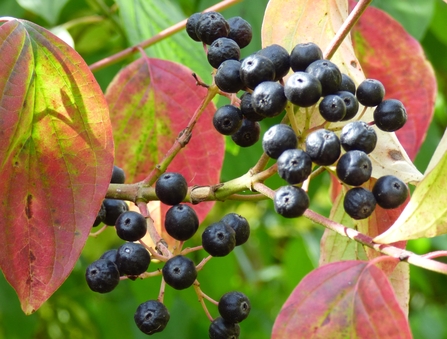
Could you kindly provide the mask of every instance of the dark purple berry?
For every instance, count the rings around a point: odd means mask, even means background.
[[[287,98],[290,102],[301,107],[309,107],[317,103],[320,98],[322,93],[322,89],[321,84],[317,78],[311,74],[303,72],[296,72],[288,78],[284,87],[284,91]]]
[[[341,156],[337,164],[336,169],[337,177],[345,184],[354,186],[358,186],[370,179],[372,171],[372,165],[370,160],[367,154],[362,151],[355,150],[347,152]]]
[[[170,205],[174,205],[178,204],[183,201],[187,194],[188,189],[188,185],[185,178],[180,173],[174,172],[166,172],[161,175],[157,181],[155,185],[155,192],[160,201],[165,204]]]
[[[380,104],[384,97],[385,93],[385,89],[382,83],[375,79],[365,79],[357,88],[356,96],[360,104],[369,107],[374,107]]]
[[[318,165],[325,166],[331,165],[336,162],[339,157],[341,153],[341,148],[339,139],[334,132],[324,129],[320,129],[309,134],[306,139],[306,152],[310,157],[314,163]]]
[[[312,161],[308,154],[302,150],[298,149],[290,149],[283,152],[277,160],[277,170],[280,177],[285,180],[288,184],[292,185],[301,183],[307,179],[310,174],[312,170]]]
[[[145,247],[139,243],[127,242],[118,248],[116,262],[119,272],[124,275],[138,275],[144,273],[148,269],[150,262],[151,258],[149,253]]]
[[[212,43],[208,49],[207,54],[207,58],[209,63],[212,67],[217,68],[226,60],[239,60],[240,56],[240,49],[236,42],[228,38],[223,37],[216,40]]]
[[[251,308],[250,302],[247,296],[240,292],[235,291],[233,292],[229,292],[223,295],[220,299],[218,305],[218,309],[220,316],[229,322],[238,323],[242,321],[247,318],[250,312]]]
[[[128,211],[128,206],[125,201],[121,200],[113,199],[104,199],[103,204],[105,208],[106,212],[105,218],[103,220],[104,223],[109,226],[114,226],[116,222],[116,221],[121,214],[127,211]]]
[[[345,104],[346,108],[346,113],[342,121],[346,121],[351,119],[354,118],[357,113],[359,109],[359,104],[357,99],[351,92],[345,91],[340,91],[335,94],[342,98]]]
[[[243,117],[251,121],[260,121],[264,119],[265,117],[257,113],[254,109],[252,103],[252,94],[248,92],[246,92],[241,96],[240,101],[240,107]]]
[[[319,110],[320,114],[326,121],[333,122],[342,121],[346,113],[346,106],[343,99],[336,95],[329,95],[324,97],[321,101],[319,105]]]
[[[100,210],[99,210],[93,225],[93,227],[96,227],[100,225],[105,220],[106,216],[106,209],[103,203],[101,203],[101,205]]]
[[[306,72],[311,74],[315,76],[320,82],[322,87],[322,97],[339,91],[342,79],[341,73],[337,65],[326,59],[322,59],[313,62],[306,68]]]
[[[124,184],[125,180],[125,173],[123,169],[115,165],[114,165],[111,178],[110,183],[123,184]]]
[[[181,241],[185,241],[191,238],[196,232],[199,226],[199,220],[197,215],[195,211],[191,206],[184,204],[180,204],[171,207],[166,213],[165,220],[165,228],[167,233],[173,238]]]
[[[229,26],[227,22],[223,16],[219,13],[210,11],[202,14],[198,20],[196,26],[196,34],[199,39],[206,44],[210,45],[219,38],[223,37],[227,37],[229,33]]]
[[[349,92],[354,95],[356,94],[356,86],[353,80],[347,75],[343,73],[342,74],[342,80],[340,86],[339,91],[345,91]]]
[[[150,335],[159,332],[163,331],[167,324],[170,318],[170,315],[165,305],[157,300],[149,300],[139,305],[134,315],[134,320],[138,328],[144,333]]]
[[[259,140],[260,134],[260,126],[258,122],[254,122],[247,119],[243,119],[242,124],[238,131],[231,136],[231,137],[235,144],[241,147],[248,147],[253,145]]]
[[[240,77],[245,86],[251,89],[253,89],[262,82],[267,81],[273,81],[275,78],[275,70],[273,62],[268,58],[258,54],[252,54],[242,60],[240,70]]]
[[[119,216],[115,224],[116,231],[118,236],[122,239],[128,241],[136,241],[144,237],[147,231],[147,227],[146,220],[140,213],[133,211],[126,211]]]
[[[270,158],[277,159],[284,151],[289,149],[293,149],[297,147],[298,138],[293,130],[289,125],[282,124],[278,124],[269,128],[264,134],[262,142],[262,146],[264,151]]]
[[[224,105],[218,109],[215,113],[213,117],[213,124],[216,130],[220,133],[224,135],[232,135],[241,127],[242,123],[242,113],[240,109],[232,105]]]
[[[305,210],[309,207],[309,199],[307,194],[302,188],[294,186],[283,186],[277,190],[273,199],[275,211],[284,217],[289,218],[293,218],[298,217],[304,214]]]
[[[119,284],[120,278],[120,274],[116,265],[112,261],[105,259],[99,259],[88,266],[86,270],[85,277],[88,285],[91,290],[95,292],[102,293],[106,293],[111,291]]]
[[[305,71],[308,66],[314,61],[322,59],[323,55],[321,50],[317,44],[311,42],[306,43],[301,43],[296,45],[292,50],[290,54],[290,63],[291,67],[294,72]]]
[[[380,129],[387,132],[393,132],[403,127],[407,120],[407,113],[405,108],[403,104],[399,100],[393,99],[389,99],[381,102],[376,108],[373,115],[376,126]]]
[[[372,214],[375,209],[376,201],[372,192],[362,187],[355,187],[348,190],[344,198],[344,208],[347,214],[353,218],[357,220],[364,219],[368,217]]]
[[[201,17],[202,13],[194,13],[187,19],[186,26],[186,31],[189,37],[195,41],[199,42],[200,41],[201,41],[199,37],[197,36],[196,32],[196,28],[197,24]]]
[[[209,339],[238,339],[240,334],[240,327],[238,323],[229,322],[225,320],[221,317],[217,317],[219,318],[214,319],[210,325],[209,330]]]
[[[342,146],[345,151],[358,150],[362,151],[368,154],[373,151],[377,143],[377,135],[375,131],[371,126],[366,123],[362,121],[354,121],[345,125],[342,130],[340,136],[340,141]]]
[[[257,52],[257,54],[267,57],[271,60],[275,68],[275,81],[278,81],[287,75],[290,69],[290,58],[289,54],[285,48],[277,44],[273,44],[264,48]]]
[[[249,237],[250,233],[250,227],[247,219],[240,215],[235,213],[229,213],[224,216],[220,221],[231,227],[235,232],[235,238],[236,242],[235,245],[237,246],[241,245],[247,241]]]
[[[217,222],[210,225],[206,228],[202,234],[202,245],[204,250],[208,253],[214,257],[220,257],[228,255],[234,248],[236,244],[235,233],[234,229],[228,225],[222,222]]]
[[[266,81],[259,84],[254,90],[252,94],[252,106],[256,112],[260,115],[267,117],[273,117],[279,115],[285,108],[287,104],[287,99],[285,95],[283,86],[276,82],[270,81]]]
[[[178,255],[171,258],[167,261],[163,267],[162,271],[163,277],[166,283],[167,284],[175,289],[180,290],[185,289],[189,287],[193,284],[197,277],[197,271],[194,262],[190,259],[182,255]]]
[[[252,36],[252,27],[247,21],[237,15],[236,17],[232,17],[227,20],[230,29],[229,33],[227,37],[233,40],[238,44],[241,49],[247,46],[251,42]]]
[[[225,60],[218,68],[214,80],[217,87],[224,92],[232,93],[236,93],[245,87],[240,77],[240,68],[241,64],[238,60]]]
[[[402,181],[396,177],[391,175],[387,175],[379,178],[374,185],[372,191],[376,200],[378,205],[383,208],[387,209],[391,209],[396,208],[403,204],[407,198],[409,193],[407,185]]]

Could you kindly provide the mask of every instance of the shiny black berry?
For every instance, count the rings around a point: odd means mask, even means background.
[[[180,290],[185,289],[189,287],[193,284],[197,277],[197,271],[194,262],[190,259],[182,255],[178,255],[171,258],[167,261],[163,267],[162,272],[164,280],[167,284],[175,289]]]
[[[384,97],[385,93],[385,89],[382,83],[375,79],[365,79],[357,88],[356,96],[359,102],[363,105],[369,107],[374,107],[380,104]]]
[[[124,184],[125,180],[125,173],[123,169],[115,165],[114,165],[110,182],[113,183],[120,184]]]
[[[170,318],[170,314],[165,305],[157,300],[149,300],[139,305],[134,315],[134,320],[138,328],[144,333],[150,335],[164,330]]]
[[[373,115],[376,126],[380,129],[387,132],[392,132],[397,130],[404,126],[407,120],[407,113],[405,108],[403,104],[399,100],[393,99],[389,99],[387,100],[383,100],[376,108]]]
[[[116,221],[121,214],[127,211],[128,211],[128,206],[125,201],[114,199],[104,199],[103,204],[105,208],[106,212],[105,218],[103,220],[104,223],[109,226],[114,226],[116,222]]]
[[[186,26],[186,31],[189,37],[195,41],[199,42],[200,41],[201,41],[199,37],[197,36],[196,31],[196,26],[202,14],[203,13],[194,13],[187,19]]]
[[[161,175],[157,181],[155,185],[155,192],[160,201],[165,204],[170,205],[174,205],[178,204],[183,201],[186,196],[188,188],[188,185],[185,178],[180,173],[174,172],[166,172]]]
[[[119,272],[124,275],[138,275],[144,273],[148,269],[150,262],[151,258],[149,253],[144,246],[138,243],[128,242],[118,248],[116,262]]]
[[[353,218],[357,220],[364,219],[368,217],[372,214],[375,209],[376,201],[372,192],[362,187],[355,187],[348,190],[344,198],[344,208],[347,214]]]
[[[316,77],[311,74],[303,72],[296,72],[290,76],[286,82],[284,87],[284,91],[287,98],[290,102],[296,105],[303,107],[309,107],[317,103],[320,98],[322,94],[322,89],[320,81]]]
[[[356,93],[356,86],[353,80],[347,75],[343,73],[342,74],[342,80],[340,86],[339,91],[346,91],[352,93],[354,96]]]
[[[331,122],[335,122],[343,120],[343,119],[346,114],[346,106],[343,99],[336,95],[327,95],[320,101],[319,108],[320,115],[327,121]]]
[[[290,58],[289,54],[285,48],[277,44],[273,44],[266,47],[256,53],[268,58],[272,61],[275,68],[275,81],[278,81],[287,75],[290,69]]]
[[[341,156],[337,164],[336,169],[337,177],[345,184],[354,186],[358,186],[370,179],[372,171],[372,165],[370,160],[367,154],[362,151],[355,150],[347,152]]]
[[[273,199],[275,211],[284,217],[289,218],[293,218],[301,216],[309,206],[309,199],[307,194],[302,188],[294,186],[283,186],[277,190]]]
[[[215,113],[213,117],[213,124],[216,130],[220,133],[224,135],[232,135],[241,127],[242,123],[242,113],[240,109],[232,105],[224,105],[218,109]]]
[[[359,150],[364,152],[368,154],[373,151],[377,143],[377,135],[374,129],[366,123],[362,121],[354,121],[345,125],[342,130],[340,136],[340,141],[342,146],[345,151],[355,150]]]
[[[239,61],[230,59],[223,62],[221,64],[218,68],[214,79],[216,86],[221,90],[225,92],[232,93],[236,93],[245,87],[240,77],[240,68],[241,64]]]
[[[306,152],[310,157],[314,163],[318,165],[325,166],[331,165],[336,162],[339,157],[341,153],[341,148],[339,139],[335,133],[329,130],[320,129],[309,134],[306,138]]]
[[[383,208],[387,209],[391,209],[396,208],[403,204],[407,198],[409,193],[407,185],[402,181],[396,177],[392,175],[387,175],[379,178],[374,185],[372,191],[376,200],[378,205]]]
[[[241,96],[240,101],[240,109],[244,118],[249,120],[252,121],[260,121],[264,119],[266,117],[257,113],[254,109],[252,103],[252,94],[248,92],[246,92]]]
[[[100,210],[99,210],[93,225],[93,227],[99,226],[102,222],[104,222],[106,215],[106,209],[103,203],[101,203]]]
[[[357,99],[353,93],[346,91],[339,91],[335,93],[335,94],[342,98],[345,104],[346,108],[346,113],[342,121],[346,121],[351,119],[354,118],[357,113],[359,109],[359,104]]]
[[[250,302],[247,296],[240,292],[235,291],[233,292],[229,292],[223,295],[220,299],[218,305],[218,309],[220,316],[229,322],[238,323],[242,321],[247,318],[250,312],[251,308]]]
[[[227,37],[233,40],[238,44],[240,48],[244,48],[251,42],[252,38],[252,27],[247,21],[237,15],[236,17],[232,17],[227,20],[230,29],[229,33]]]
[[[251,89],[253,89],[259,84],[264,81],[273,81],[275,78],[275,68],[273,62],[268,58],[258,54],[252,54],[242,60],[240,70],[240,77],[245,86]]]
[[[247,219],[240,215],[236,213],[229,213],[224,216],[220,221],[231,227],[235,232],[235,238],[236,242],[235,245],[237,246],[241,245],[247,241],[249,237],[250,233],[250,227]]]
[[[252,94],[252,106],[256,113],[263,116],[268,117],[273,117],[279,115],[285,108],[287,104],[287,99],[284,93],[284,89],[282,85],[276,82],[270,81],[265,81],[256,86]]]
[[[202,14],[198,20],[196,26],[196,34],[199,39],[206,44],[210,45],[216,40],[221,37],[227,37],[230,29],[228,24],[224,17],[220,13],[211,11]]]
[[[238,339],[240,334],[240,327],[238,323],[229,322],[225,320],[221,317],[217,317],[219,318],[214,319],[210,325],[209,330],[209,339]]]
[[[136,241],[144,237],[147,231],[147,227],[146,220],[140,213],[133,211],[126,211],[119,216],[115,224],[116,231],[118,236],[122,239],[128,241]]]
[[[191,238],[196,232],[199,226],[199,220],[197,215],[195,211],[191,206],[184,204],[180,204],[171,207],[166,213],[165,220],[165,228],[167,233],[173,238],[181,241],[185,241]]]
[[[292,149],[296,148],[298,140],[297,136],[293,130],[289,125],[283,124],[278,124],[269,128],[264,134],[262,142],[262,146],[264,151],[270,158],[277,159],[284,151],[288,149]]]
[[[116,264],[116,258],[118,250],[116,249],[110,249],[103,253],[100,257],[100,259],[106,259],[111,261]]]
[[[85,277],[88,285],[91,290],[95,292],[102,293],[106,293],[112,291],[118,284],[120,280],[120,274],[116,265],[112,261],[105,259],[99,259],[88,266],[86,270]]]
[[[309,42],[307,43],[301,43],[296,45],[292,50],[290,54],[290,63],[291,67],[294,72],[301,71],[305,71],[308,66],[314,61],[322,59],[323,55],[321,49],[315,43]]]
[[[341,73],[337,65],[326,59],[322,59],[313,62],[306,68],[306,72],[311,74],[315,76],[320,82],[322,87],[322,97],[339,91],[342,79]]]
[[[220,221],[212,224],[207,227],[202,234],[202,245],[205,251],[214,257],[220,257],[225,256],[231,252],[234,248],[236,244],[235,233],[234,229],[228,225]]]
[[[240,56],[240,48],[236,42],[228,38],[223,37],[218,39],[217,39],[212,43],[208,49],[207,54],[207,58],[210,65],[215,68],[218,68],[224,61],[232,59],[233,60],[239,60]]]
[[[283,179],[289,184],[293,185],[298,184],[306,180],[310,174],[312,170],[312,161],[310,157],[307,153],[302,150],[298,149],[290,149],[283,152],[277,160],[277,167],[278,175]]]
[[[235,144],[241,147],[248,147],[253,145],[259,140],[260,134],[260,126],[258,122],[254,122],[247,119],[243,119],[241,127],[231,137]]]

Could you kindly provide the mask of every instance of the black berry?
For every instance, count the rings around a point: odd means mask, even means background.
[[[240,215],[235,213],[229,213],[224,216],[220,221],[231,227],[235,232],[235,238],[236,242],[235,245],[237,246],[241,245],[247,241],[249,237],[250,233],[250,227],[247,219]]]
[[[229,33],[229,25],[225,19],[220,13],[211,11],[202,14],[198,20],[196,26],[196,34],[199,39],[206,44],[210,45],[217,39],[221,37],[227,37]]]
[[[344,200],[344,208],[347,214],[353,218],[357,220],[364,219],[368,217],[372,214],[375,209],[376,201],[372,192],[362,187],[354,187],[347,191]]]
[[[238,323],[234,323],[226,321],[221,317],[217,317],[219,318],[214,319],[210,325],[209,330],[209,339],[238,339],[240,334],[240,327]]]
[[[85,277],[88,285],[91,290],[95,292],[102,293],[106,293],[112,291],[118,284],[120,280],[120,274],[116,265],[112,261],[105,259],[99,259],[88,266],[86,270]]]
[[[113,183],[120,184],[124,184],[125,180],[125,173],[123,169],[115,165],[114,165],[110,182]]]
[[[366,79],[359,85],[357,89],[356,96],[359,102],[363,105],[369,107],[373,107],[379,105],[382,101],[384,97],[385,93],[385,89],[382,83],[375,79]]]
[[[242,60],[240,70],[240,77],[245,86],[251,89],[253,89],[259,84],[264,81],[273,81],[275,78],[275,68],[273,62],[268,58],[258,54],[252,54]]]
[[[264,48],[257,52],[257,53],[270,59],[273,63],[275,70],[275,76],[274,81],[278,81],[288,74],[290,67],[290,58],[289,54],[285,48],[277,44],[273,44]]]
[[[379,178],[374,185],[372,191],[376,200],[378,205],[383,208],[387,209],[391,209],[399,207],[400,205],[404,203],[408,196],[408,188],[406,184],[402,181],[396,177],[391,175],[387,175]]]
[[[405,108],[403,104],[399,100],[393,99],[389,99],[381,102],[376,108],[373,115],[376,126],[380,129],[387,132],[392,132],[397,130],[404,126],[407,120],[407,113]]]
[[[202,13],[194,13],[187,19],[186,26],[186,31],[189,37],[195,41],[201,41],[199,37],[197,36],[196,31],[196,27],[198,22],[201,17]]]
[[[104,223],[109,226],[113,226],[115,225],[116,221],[121,214],[127,211],[128,211],[128,206],[125,202],[121,200],[111,199],[104,199],[103,204],[105,208],[106,212],[105,218],[103,220]]]
[[[316,77],[311,74],[303,72],[296,72],[288,78],[284,87],[284,91],[287,98],[290,102],[296,105],[303,107],[309,107],[317,103],[320,98],[322,93],[322,89],[320,81]]]
[[[359,109],[359,104],[357,99],[351,92],[345,91],[340,91],[335,94],[342,98],[345,104],[346,108],[346,113],[342,121],[346,121],[351,119],[354,118],[357,113]]]
[[[213,124],[216,130],[220,133],[224,135],[232,135],[241,127],[242,123],[242,113],[240,109],[232,105],[224,105],[218,109],[215,113],[213,117]]]
[[[124,275],[138,275],[144,273],[148,269],[150,262],[151,258],[149,253],[144,246],[138,243],[128,242],[118,248],[116,262],[119,272]]]
[[[324,129],[320,129],[309,134],[306,138],[306,153],[309,155],[313,162],[318,165],[325,166],[333,165],[339,157],[341,153],[341,148],[339,139],[334,132]]]
[[[326,121],[333,122],[341,121],[344,117],[346,113],[346,106],[343,99],[336,95],[329,95],[324,97],[321,101],[319,105],[319,110],[320,114]]]
[[[197,215],[195,211],[191,206],[184,204],[180,204],[171,207],[167,212],[165,218],[165,228],[168,234],[173,238],[181,241],[185,241],[191,238],[196,232],[199,226],[199,220]]]
[[[229,322],[238,323],[242,321],[247,318],[250,312],[251,308],[250,302],[247,296],[240,292],[235,291],[233,292],[229,292],[223,295],[220,299],[218,305],[218,309],[220,316]]]
[[[227,38],[234,40],[238,44],[240,48],[244,48],[251,42],[252,36],[252,27],[247,21],[237,15],[236,17],[232,17],[227,20],[230,30]]]
[[[167,261],[163,267],[162,272],[164,280],[167,284],[175,289],[180,290],[185,289],[189,287],[193,284],[197,277],[197,273],[196,268],[194,262],[190,259],[182,255],[178,255],[171,258]]]
[[[277,160],[277,170],[280,177],[285,180],[289,184],[293,185],[298,184],[306,180],[310,174],[312,170],[312,161],[308,154],[302,150],[298,149],[290,149],[283,152]]]
[[[240,56],[240,48],[236,42],[228,38],[223,37],[218,39],[217,39],[212,43],[208,49],[207,53],[207,57],[208,61],[212,67],[217,68],[225,61],[230,59],[235,60],[239,60]]]
[[[264,119],[265,117],[257,113],[254,109],[252,105],[252,94],[248,92],[246,92],[241,96],[240,101],[240,107],[243,117],[251,121],[260,121]]]
[[[309,199],[307,194],[302,188],[294,186],[283,186],[277,190],[273,199],[275,211],[284,217],[289,218],[293,218],[301,216],[309,206]]]
[[[239,61],[230,59],[223,62],[219,67],[214,78],[216,86],[221,90],[225,92],[232,93],[236,93],[245,87],[240,77],[240,68],[241,64]]]
[[[362,151],[355,150],[347,152],[341,156],[337,164],[336,169],[337,177],[345,184],[354,186],[358,186],[370,179],[372,171],[372,165],[370,160],[367,154]]]
[[[122,239],[128,241],[136,241],[144,237],[147,231],[147,227],[146,220],[140,213],[133,211],[126,211],[119,216],[115,224],[116,231],[118,236]]]
[[[276,82],[270,81],[266,81],[259,84],[254,90],[252,94],[252,106],[256,113],[263,116],[268,117],[273,117],[279,115],[285,108],[287,104],[287,99],[285,95],[283,86]]]
[[[155,192],[160,201],[165,204],[170,205],[174,205],[178,204],[183,201],[187,194],[188,186],[185,178],[180,173],[174,172],[166,172],[160,176],[155,185]]]
[[[342,80],[340,86],[339,91],[345,91],[349,92],[354,95],[356,94],[356,86],[353,80],[347,75],[343,73],[342,74]]]
[[[93,227],[99,226],[105,220],[106,216],[106,209],[103,203],[101,203],[101,205],[100,210],[99,210],[95,220],[93,224]]]
[[[345,125],[342,130],[340,136],[340,141],[342,146],[345,151],[355,150],[359,150],[364,152],[368,154],[373,151],[377,143],[377,135],[374,129],[366,123],[362,121],[354,121]]]
[[[337,65],[326,59],[322,59],[313,62],[306,68],[306,72],[311,74],[315,76],[320,82],[322,87],[322,97],[339,91],[342,79],[341,73]]]
[[[259,140],[260,134],[260,126],[258,122],[254,122],[247,119],[243,119],[242,124],[238,131],[231,136],[232,140],[240,147],[248,147],[253,145]]]
[[[111,261],[116,264],[116,258],[118,250],[116,249],[110,249],[103,253],[100,257],[100,259],[106,259]]]
[[[210,225],[206,228],[202,234],[202,245],[205,251],[214,257],[220,257],[225,256],[231,252],[234,248],[236,244],[235,233],[234,229],[228,225],[222,222],[217,222]]]
[[[291,67],[294,72],[305,71],[308,66],[314,61],[322,59],[323,55],[321,50],[317,44],[311,42],[306,43],[301,43],[296,45],[292,50],[290,54],[290,63]]]
[[[287,149],[294,149],[297,145],[298,139],[295,133],[291,127],[287,125],[283,124],[278,124],[269,128],[264,134],[262,142],[262,146],[265,153],[271,158],[276,159]]]
[[[144,333],[150,335],[159,332],[163,331],[167,324],[170,318],[169,312],[164,304],[156,300],[149,300],[139,305],[134,315],[134,320],[138,328]]]

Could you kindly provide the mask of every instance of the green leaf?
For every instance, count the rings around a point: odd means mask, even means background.
[[[40,16],[46,20],[50,25],[54,25],[57,23],[60,13],[65,5],[69,0],[17,0],[18,3],[24,8]]]
[[[120,8],[120,15],[124,24],[123,26],[132,45],[135,45],[154,36],[163,30],[185,19],[185,18],[178,5],[174,2],[170,0],[137,0],[133,1],[121,0],[115,0]],[[200,43],[193,41],[184,30],[173,36],[163,40],[145,50],[148,56],[177,62],[186,65],[199,75],[206,82],[211,82],[211,76],[210,75],[212,68],[207,61],[206,56]]]
[[[445,133],[439,145],[427,170],[424,178],[417,186],[408,204],[391,228],[373,240],[379,243],[391,243],[396,241],[421,238],[422,237],[432,237],[447,233],[447,205],[444,199],[447,198],[445,187],[447,187],[447,135]]]
[[[0,266],[6,278],[16,291],[25,313],[30,314],[39,308],[65,280],[72,270],[85,243],[109,184],[113,163],[113,139],[107,104],[98,84],[84,61],[74,50],[48,31],[29,22],[12,19],[0,25],[0,52],[2,59],[0,66],[0,190],[4,195],[0,207]]]

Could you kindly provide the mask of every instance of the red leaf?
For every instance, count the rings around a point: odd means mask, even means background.
[[[33,313],[60,286],[70,273],[81,252],[108,186],[113,164],[113,143],[107,106],[102,93],[88,67],[77,53],[62,41],[41,27],[25,21],[11,20],[0,26],[0,52],[2,59],[0,71],[0,190],[4,197],[0,206],[1,219],[0,224],[0,266],[6,278],[16,291],[25,314]]]
[[[408,120],[405,126],[396,132],[397,136],[411,159],[414,159],[424,139],[433,115],[434,110],[435,98],[437,91],[436,79],[432,68],[425,56],[422,48],[418,41],[408,34],[400,24],[386,13],[376,8],[371,7],[366,10],[353,30],[354,49],[367,77],[378,79],[384,84],[386,91],[385,98],[394,98],[402,101],[407,110]],[[351,7],[356,3],[351,0]]]
[[[276,320],[273,328],[272,339],[295,338],[362,338],[369,339],[378,338],[397,339],[412,338],[410,329],[404,314],[398,304],[391,286],[387,278],[383,272],[372,264],[361,261],[344,261],[325,265],[313,271],[304,278],[288,298]]]
[[[181,65],[168,61],[151,58],[142,58],[125,67],[115,78],[108,88],[106,95],[110,108],[116,146],[116,163],[125,169],[129,182],[140,181],[147,176],[170,148],[178,135],[187,125],[194,112],[200,105],[207,92],[205,88],[197,86],[191,70]],[[216,109],[213,104],[209,104],[194,128],[192,137],[188,144],[175,158],[167,170],[182,172],[190,186],[215,184],[219,182],[224,153],[224,139],[213,127],[212,118]],[[193,206],[202,221],[213,205],[212,201]],[[161,232],[165,213],[169,206],[162,205],[160,217],[155,220]]]

